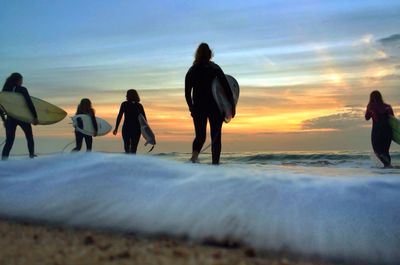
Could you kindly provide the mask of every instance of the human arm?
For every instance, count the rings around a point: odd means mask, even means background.
[[[29,94],[27,89],[25,87],[21,87],[20,93],[22,94],[25,99],[27,105],[31,112],[33,116],[33,121],[31,122],[35,125],[38,124],[38,118],[36,110],[31,98]]]
[[[113,132],[113,135],[116,135],[118,131],[118,128],[124,112],[124,106],[125,106],[123,102],[120,107],[120,108],[117,118],[115,128]]]
[[[392,108],[389,104],[386,109],[387,112],[389,116],[393,116],[394,118],[394,113]]]
[[[371,119],[372,115],[371,111],[370,110],[369,106],[368,104],[365,114],[365,118],[367,121]]]
[[[138,106],[139,106],[138,110],[139,108],[139,113],[143,115],[146,121],[147,121],[147,118],[143,107],[139,102]]]
[[[3,122],[4,125],[6,121],[5,115],[6,115],[4,111],[0,105],[0,116]]]
[[[94,135],[92,136],[97,136],[98,130],[98,125],[96,120],[94,111],[92,110],[90,114],[91,121],[94,129],[95,131],[94,130]]]
[[[0,116],[3,122],[5,122],[5,117],[6,113],[2,106],[0,104]]]
[[[191,74],[191,70],[189,70],[185,77],[185,98],[190,112],[194,111],[193,110],[193,105],[192,94],[193,84]]]

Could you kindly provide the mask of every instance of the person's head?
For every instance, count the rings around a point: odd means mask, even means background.
[[[3,88],[12,88],[16,86],[21,86],[23,82],[23,76],[19,73],[12,73],[6,80],[4,85]]]
[[[381,93],[377,90],[373,91],[372,91],[370,95],[370,99],[369,103],[371,104],[372,103],[384,103]]]
[[[202,63],[206,63],[210,61],[213,56],[213,52],[212,51],[209,47],[207,43],[201,43],[198,47],[195,54],[195,59],[193,63],[193,64]]]
[[[137,102],[140,102],[140,98],[137,91],[134,89],[130,89],[127,91],[126,98],[129,101]]]
[[[83,98],[82,100],[81,98],[80,105],[79,103],[77,113],[91,113],[91,111],[93,111],[92,105],[91,101],[87,98]]]

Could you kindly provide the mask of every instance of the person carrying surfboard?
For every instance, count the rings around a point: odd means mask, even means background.
[[[365,119],[369,121],[372,117],[373,126],[372,124],[371,140],[373,149],[375,153],[379,160],[383,163],[385,168],[391,168],[391,158],[389,152],[390,147],[392,139],[392,129],[389,123],[389,117],[394,115],[392,107],[384,102],[381,93],[376,90],[371,92],[365,115]]]
[[[20,121],[11,117],[8,114],[5,120],[6,136],[6,141],[2,153],[2,160],[7,160],[15,139],[15,135],[17,126],[20,126],[24,133],[26,138],[29,152],[29,158],[35,158],[34,147],[34,141],[33,136],[32,127],[30,123]],[[2,91],[8,92],[21,93],[25,99],[27,105],[33,116],[32,124],[38,124],[38,118],[37,113],[27,89],[22,86],[23,80],[23,76],[19,73],[12,73],[6,80],[4,85]]]
[[[223,71],[218,65],[211,61],[213,54],[207,43],[201,43],[196,50],[193,64],[188,71],[185,78],[185,96],[188,107],[192,117],[195,129],[195,138],[192,145],[192,157],[189,159],[194,163],[198,162],[198,157],[206,139],[206,135],[207,119],[210,125],[212,143],[211,147],[212,153],[212,164],[219,164],[221,149],[221,131],[224,118],[221,114],[217,104],[212,93],[212,84],[214,79],[217,78],[224,89],[227,96],[233,107],[232,112],[232,117],[235,117],[235,104],[233,96],[227,80]]]
[[[123,115],[125,115],[122,130],[122,135],[124,146],[125,153],[130,154],[136,154],[138,144],[140,139],[141,133],[141,126],[138,118],[140,113],[147,120],[143,106],[140,103],[140,98],[137,91],[134,89],[129,89],[126,94],[126,101],[121,103],[119,112],[117,117],[116,122],[115,128],[112,135],[117,135],[119,125],[121,121]]]
[[[93,136],[97,136],[98,127],[97,124],[95,116],[95,111],[92,106],[91,100],[87,98],[83,98],[77,108],[76,115],[82,114],[89,115],[91,118],[92,123],[93,127],[95,130],[95,132]],[[82,133],[77,130],[75,130],[76,147],[72,150],[72,152],[76,152],[81,150],[83,139],[85,139],[86,147],[89,153],[92,149],[93,138],[91,135],[87,135]],[[81,128],[83,128],[83,122],[79,119],[78,122],[77,126]]]

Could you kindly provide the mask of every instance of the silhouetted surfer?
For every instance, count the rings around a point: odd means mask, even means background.
[[[391,158],[389,152],[390,147],[392,139],[392,129],[388,122],[389,116],[394,116],[394,114],[391,106],[385,103],[384,102],[381,93],[378,91],[373,91],[370,95],[370,99],[365,115],[366,121],[372,118],[373,122],[371,136],[371,140],[374,151],[376,155],[384,165],[384,167],[391,167]]]
[[[210,125],[212,144],[212,164],[219,164],[221,149],[221,131],[223,118],[215,101],[212,92],[212,82],[216,76],[224,88],[226,94],[230,99],[232,106],[235,106],[231,90],[224,73],[220,67],[211,60],[213,54],[207,43],[201,43],[197,49],[195,55],[195,59],[192,66],[187,72],[185,80],[185,95],[186,101],[192,116],[196,135],[192,147],[192,156],[190,160],[194,163],[198,161],[198,156],[203,146],[206,139],[206,135],[207,119]],[[235,114],[235,109],[233,109],[233,117]]]
[[[93,109],[91,101],[87,98],[83,98],[77,108],[76,115],[83,114],[89,115],[91,118],[92,123],[93,127],[95,130],[94,136],[97,136],[97,132],[98,128],[97,123],[95,117],[95,110]],[[83,140],[84,139],[85,139],[86,147],[89,153],[92,149],[93,137],[82,133],[77,130],[75,130],[76,147],[72,150],[73,152],[80,151],[82,146]],[[83,128],[83,122],[78,117],[78,122],[77,126],[80,128]]]
[[[11,150],[15,139],[15,135],[17,126],[20,126],[24,133],[26,138],[29,152],[29,157],[31,158],[35,157],[34,150],[34,142],[31,124],[17,120],[7,115],[5,122],[6,134],[6,142],[2,152],[2,159],[5,160],[9,157],[9,154]],[[37,113],[31,99],[27,89],[22,86],[23,80],[23,76],[18,73],[13,73],[7,78],[2,90],[8,92],[21,93],[26,101],[26,103],[33,116],[32,124],[38,124],[38,120]]]
[[[145,112],[143,107],[140,103],[140,98],[136,90],[132,89],[127,91],[126,98],[127,100],[122,103],[120,107],[119,113],[117,117],[115,128],[113,132],[114,136],[117,134],[119,125],[123,115],[125,115],[122,130],[122,137],[123,137],[125,153],[136,154],[139,141],[140,140],[141,132],[140,124],[138,118],[139,114],[142,114],[146,120]]]

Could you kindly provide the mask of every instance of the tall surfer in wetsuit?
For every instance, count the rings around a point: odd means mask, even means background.
[[[201,43],[197,49],[195,54],[195,58],[193,64],[186,74],[185,81],[185,96],[193,121],[195,129],[195,138],[192,147],[192,156],[190,160],[195,164],[198,160],[198,156],[203,146],[206,139],[206,135],[207,119],[210,124],[212,148],[212,164],[219,164],[221,149],[221,133],[223,118],[215,101],[212,92],[212,83],[216,76],[224,88],[226,94],[230,100],[232,106],[235,106],[233,96],[224,73],[218,65],[211,61],[212,56],[212,52],[207,43]],[[235,109],[233,109],[233,118],[235,115]]]
[[[127,100],[122,103],[120,107],[119,113],[117,117],[115,128],[113,132],[114,136],[117,134],[119,125],[123,115],[125,115],[122,130],[122,134],[124,145],[125,153],[130,154],[136,154],[139,141],[140,140],[141,132],[140,124],[138,118],[139,114],[142,114],[146,120],[145,112],[143,107],[140,103],[140,98],[136,90],[131,89],[127,91],[126,98]]]
[[[379,159],[383,163],[385,168],[391,167],[391,158],[389,152],[390,147],[392,139],[392,129],[388,122],[389,116],[394,116],[394,114],[391,106],[385,103],[384,102],[381,93],[378,91],[373,91],[370,95],[370,100],[366,110],[365,117],[366,121],[372,118],[373,123],[371,135],[371,140],[373,149],[376,155]]]
[[[29,152],[29,158],[35,158],[34,147],[34,141],[33,136],[32,127],[30,123],[23,122],[13,118],[8,115],[5,121],[6,135],[6,142],[2,152],[2,160],[8,159],[11,150],[15,139],[15,135],[17,126],[20,126],[24,133],[26,138]],[[18,73],[13,73],[7,78],[2,91],[18,93],[22,94],[25,99],[27,105],[33,116],[32,124],[38,124],[38,120],[37,113],[29,94],[27,89],[22,86],[23,80],[23,76]]]

